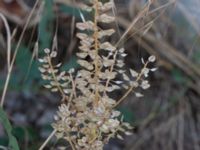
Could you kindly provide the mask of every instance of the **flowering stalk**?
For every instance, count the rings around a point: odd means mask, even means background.
[[[143,95],[135,90],[140,87],[145,90],[150,87],[148,80],[146,80],[150,71],[155,71],[155,68],[148,68],[148,64],[155,61],[155,56],[150,56],[147,62],[142,61],[144,66],[139,73],[132,69],[127,72],[124,69],[124,58],[126,55],[124,48],[118,48],[111,43],[105,40],[105,37],[109,37],[115,33],[115,29],[102,29],[98,24],[109,24],[115,21],[115,17],[105,14],[112,9],[114,5],[112,0],[105,3],[103,3],[98,0],[90,0],[90,6],[85,6],[86,10],[90,12],[94,11],[94,20],[87,20],[76,24],[76,27],[81,31],[76,35],[80,40],[79,52],[75,55],[79,57],[78,62],[82,68],[75,73],[73,68],[66,72],[59,72],[59,68],[61,64],[52,65],[51,61],[56,55],[55,51],[50,52],[50,49],[45,49],[46,56],[42,59],[38,60],[43,64],[39,69],[40,69],[43,78],[49,82],[45,87],[50,89],[54,92],[60,92],[63,99],[65,99],[61,105],[55,117],[55,121],[52,125],[54,129],[56,137],[66,139],[70,144],[74,150],[102,150],[104,146],[111,138],[116,137],[122,139],[122,134],[129,135],[132,128],[130,124],[123,121],[123,116],[115,107],[119,105],[131,92],[135,93],[136,97],[142,97]],[[123,88],[128,91],[118,100],[113,99],[109,94],[112,92]],[[120,80],[116,77],[120,75],[122,80]]]

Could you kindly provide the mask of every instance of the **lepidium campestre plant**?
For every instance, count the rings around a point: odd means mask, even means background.
[[[62,97],[62,103],[59,107],[57,114],[55,117],[55,121],[52,125],[54,129],[56,137],[64,139],[69,142],[73,150],[102,150],[104,146],[111,138],[115,137],[122,139],[123,134],[130,135],[132,127],[129,123],[123,121],[123,116],[116,108],[132,91],[136,97],[142,97],[143,95],[136,91],[137,87],[145,90],[151,86],[146,78],[147,78],[150,71],[155,71],[155,68],[148,68],[148,64],[155,61],[155,56],[150,56],[147,61],[142,60],[143,68],[138,72],[133,69],[125,70],[124,67],[124,58],[126,55],[124,48],[118,47],[106,40],[115,33],[115,29],[102,29],[98,24],[110,24],[115,21],[115,17],[107,14],[114,6],[113,1],[111,0],[103,4],[100,0],[91,0],[85,5],[85,10],[93,14],[93,18],[90,20],[83,19],[83,22],[77,23],[76,26],[80,32],[76,34],[80,41],[79,52],[76,53],[81,69],[76,71],[73,68],[68,71],[59,72],[59,68],[61,64],[53,65],[52,60],[57,54],[57,52],[53,50],[45,49],[46,56],[38,61],[42,62],[39,70],[41,71],[43,79],[48,81],[48,84],[44,86],[54,92],[59,92]],[[122,97],[118,99],[113,99],[110,93],[123,88],[126,91]]]

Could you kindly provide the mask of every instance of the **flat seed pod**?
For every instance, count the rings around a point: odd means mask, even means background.
[[[92,64],[84,60],[78,60],[77,62],[82,66],[89,70],[93,70],[94,68]]]
[[[93,30],[94,28],[94,23],[91,21],[87,21],[85,22],[77,23],[76,26],[78,29],[83,30]]]
[[[107,29],[109,30],[104,30],[100,31],[98,35],[99,39],[100,39],[106,36],[110,36],[115,33],[115,30],[113,29]]]
[[[48,54],[50,53],[50,49],[46,48],[45,47],[44,51],[47,55]]]
[[[130,81],[130,78],[124,73],[125,74],[121,74],[123,75],[123,79],[127,81]]]
[[[76,53],[77,56],[81,58],[86,58],[88,55],[88,53]]]
[[[98,4],[99,7],[99,10],[103,12],[106,11],[107,11],[113,8],[114,5],[112,1],[108,1],[110,2],[107,2],[103,4],[101,3],[103,2],[99,2],[99,6]]]
[[[135,96],[139,98],[144,96],[144,95],[138,92],[135,92]]]
[[[115,48],[111,43],[107,42],[100,44],[100,48],[104,50],[111,51],[115,51],[116,50],[116,46]]]
[[[101,14],[103,15],[99,16],[98,21],[104,23],[111,23],[115,21],[115,17],[107,15],[108,14]]]
[[[50,57],[54,58],[55,57],[57,56],[57,52],[56,51],[52,51],[50,55]]]
[[[51,91],[53,92],[57,92],[59,90],[56,88],[52,88]]]
[[[131,69],[129,69],[132,77],[137,77],[138,75],[138,74],[135,70]]]
[[[156,57],[152,55],[152,57],[151,55],[148,59],[149,62],[155,62],[156,58]]]

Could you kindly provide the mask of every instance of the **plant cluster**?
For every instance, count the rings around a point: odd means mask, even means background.
[[[49,82],[44,86],[54,92],[59,92],[62,96],[62,103],[55,117],[55,121],[52,125],[55,130],[55,135],[59,138],[66,139],[70,144],[73,150],[102,150],[105,144],[108,143],[109,139],[113,137],[117,137],[121,139],[123,134],[130,135],[132,127],[129,123],[123,121],[123,117],[120,111],[115,108],[132,92],[138,97],[144,96],[139,92],[135,91],[136,88],[148,89],[150,85],[147,78],[150,71],[155,71],[155,68],[149,68],[148,64],[155,61],[155,56],[150,56],[146,62],[142,59],[143,68],[138,72],[130,68],[128,72],[124,69],[124,58],[126,55],[124,48],[119,48],[106,40],[115,33],[115,29],[102,29],[100,24],[109,24],[114,22],[116,18],[113,16],[108,15],[108,11],[112,11],[114,4],[112,0],[103,3],[98,0],[91,0],[85,5],[85,10],[95,14],[91,20],[87,20],[83,19],[83,22],[77,23],[76,26],[79,30],[77,36],[80,40],[79,52],[77,52],[78,59],[77,63],[81,65],[81,69],[76,71],[73,68],[68,71],[60,71],[59,68],[62,64],[53,64],[51,60],[57,56],[57,52],[46,49],[44,50],[46,54],[43,59],[39,59],[41,66],[39,69],[41,71],[43,79]],[[122,97],[118,99],[114,99],[111,97],[111,93],[122,88],[126,91]]]

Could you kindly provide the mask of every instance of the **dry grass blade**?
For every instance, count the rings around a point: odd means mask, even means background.
[[[118,46],[120,43],[120,42],[124,40],[124,38],[128,35],[126,34],[130,34],[129,33],[133,28],[138,21],[148,13],[149,9],[150,6],[152,2],[150,1],[149,1],[144,8],[136,17],[126,29],[126,30],[123,34],[119,40],[116,45]]]
[[[57,130],[54,130],[45,141],[41,146],[39,149],[39,150],[43,150],[44,148],[54,135],[55,135],[56,131]]]
[[[169,2],[162,5],[149,12],[149,14],[155,13],[156,11],[161,10],[171,5],[176,3],[176,0],[173,0],[169,1]]]
[[[5,17],[1,12],[0,14],[0,18],[2,19],[6,29],[7,37],[7,60],[8,70],[10,67],[11,53],[11,34],[9,26],[7,21]]]

